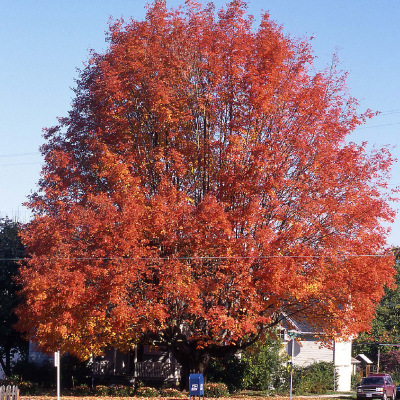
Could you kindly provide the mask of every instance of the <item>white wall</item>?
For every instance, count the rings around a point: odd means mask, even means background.
[[[333,345],[335,346],[334,357],[334,363],[338,375],[337,380],[337,391],[351,391],[351,377],[352,373],[351,356],[351,342],[338,341]]]
[[[294,346],[294,355],[293,364],[297,366],[306,366],[314,363],[323,361],[328,362],[333,362],[333,348],[322,347],[320,342],[318,342],[314,339],[310,339],[308,340],[301,340],[300,343],[295,341]],[[291,341],[287,343],[286,348],[290,357],[291,355],[291,351],[292,343]]]

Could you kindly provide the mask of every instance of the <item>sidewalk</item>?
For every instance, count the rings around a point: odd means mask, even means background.
[[[337,394],[321,395],[312,395],[300,396],[302,395],[297,396],[293,396],[293,397],[300,398],[356,398],[356,392],[352,393],[342,393],[338,392]]]

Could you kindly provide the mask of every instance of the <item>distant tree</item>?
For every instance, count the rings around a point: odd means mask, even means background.
[[[353,343],[353,354],[356,355],[360,353],[364,353],[377,363],[377,357],[379,344],[395,344],[400,345],[400,262],[398,249],[394,250],[396,256],[395,267],[396,271],[395,280],[396,286],[391,288],[385,288],[385,294],[375,309],[374,318],[370,329],[359,334],[357,339]],[[380,346],[381,354],[389,353],[400,349],[400,347],[393,346]],[[392,361],[397,358],[393,355],[389,357]]]
[[[26,302],[20,309],[21,324],[44,350],[69,352],[83,358],[109,345],[128,350],[138,342],[167,346],[186,371],[204,372],[211,357],[223,357],[253,344],[267,330],[278,324],[285,313],[330,335],[351,335],[367,328],[386,285],[392,284],[393,260],[387,249],[387,224],[395,215],[389,204],[391,194],[386,185],[392,160],[387,148],[368,153],[365,146],[346,142],[347,136],[373,113],[357,114],[357,103],[346,91],[345,76],[337,71],[336,62],[326,71],[315,73],[310,43],[288,37],[265,13],[260,19],[260,26],[256,29],[243,1],[234,0],[216,14],[213,6],[188,1],[178,10],[168,10],[165,1],[157,0],[149,7],[144,21],[116,22],[110,26],[109,47],[104,54],[93,54],[77,83],[76,94],[69,116],[60,120],[60,125],[46,130],[47,143],[42,148],[45,159],[39,191],[31,196],[29,206],[34,215],[23,234],[29,257],[20,275]]]
[[[19,266],[18,260],[24,258],[24,248],[18,235],[20,227],[18,223],[6,218],[0,220],[0,363],[6,376],[9,376],[11,372],[11,360],[14,353],[19,352],[22,356],[27,353],[28,344],[23,338],[20,332],[13,328],[17,321],[17,317],[14,311],[20,299],[17,293],[19,288],[15,280],[18,274]]]
[[[382,354],[381,361],[380,359],[380,364],[382,368],[381,370],[391,374],[393,376],[391,377],[396,377],[397,382],[400,377],[400,349],[395,347],[390,349],[391,350],[386,353]]]

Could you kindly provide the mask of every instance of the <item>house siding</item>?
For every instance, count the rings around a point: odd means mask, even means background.
[[[299,343],[297,342],[294,343],[294,353],[293,364],[297,366],[306,366],[312,364],[316,362],[333,362],[333,349],[321,346],[321,343],[316,340],[308,337],[306,341],[302,339]],[[286,346],[287,351],[290,357],[291,356],[292,350],[292,342],[288,342]]]

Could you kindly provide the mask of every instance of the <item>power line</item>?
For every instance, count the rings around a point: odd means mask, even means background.
[[[391,110],[385,111],[378,113],[378,115],[376,116],[396,114],[400,113],[400,109],[395,109],[397,110]]]
[[[29,163],[21,163],[5,164],[0,164],[0,167],[4,167],[15,166],[27,165],[42,164],[42,162],[33,162]]]
[[[397,123],[385,124],[380,125],[368,126],[359,127],[355,128],[355,130],[366,129],[381,127],[392,126],[396,125],[400,125],[400,122]]]
[[[252,259],[254,260],[259,259],[282,258],[291,259],[311,258],[315,259],[328,258],[340,258],[344,257],[340,255],[336,256],[323,256],[301,255],[297,256],[273,255],[267,256],[204,256],[182,257],[49,257],[48,260],[63,260],[86,261],[94,260],[115,261],[127,260],[146,261],[152,261],[193,260],[229,260]],[[384,254],[355,254],[353,255],[347,255],[345,259],[357,257],[381,257],[379,258],[393,257],[392,255]],[[27,260],[26,258],[0,258],[0,261],[22,261]]]
[[[12,157],[29,156],[42,154],[39,152],[25,152],[27,153],[23,153],[7,154],[0,154],[0,158]]]

